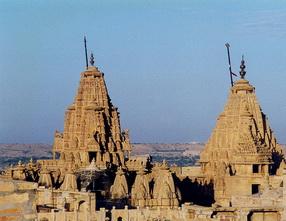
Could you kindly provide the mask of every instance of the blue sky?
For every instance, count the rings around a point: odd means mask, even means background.
[[[233,69],[237,72],[239,67],[241,55],[245,55],[247,70],[247,78],[256,88],[257,96],[264,112],[266,113],[279,142],[286,143],[286,61],[286,2],[269,0],[237,1],[232,0],[218,1],[193,0],[111,1],[22,1],[0,0],[0,143],[12,142],[27,143],[52,143],[55,129],[63,129],[64,109],[72,102],[78,85],[80,74],[84,69],[83,35],[87,35],[89,50],[94,52],[97,66],[104,72],[112,102],[120,109],[122,127],[131,129],[131,138],[133,142],[177,142],[206,141],[214,127],[217,116],[222,111],[228,95],[229,85],[228,70],[225,43],[229,42],[231,46]]]

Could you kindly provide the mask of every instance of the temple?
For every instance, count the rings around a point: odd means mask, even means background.
[[[105,168],[109,165],[124,166],[124,157],[130,155],[131,147],[129,140],[128,130],[122,132],[120,126],[119,113],[117,108],[113,106],[109,97],[106,85],[104,79],[104,74],[98,70],[98,68],[94,66],[90,66],[87,70],[82,73],[78,90],[73,103],[66,110],[65,115],[64,130],[62,134],[56,130],[53,148],[54,160],[57,154],[59,154],[61,161],[70,162],[74,161],[78,166],[88,166],[94,158],[97,168]]]
[[[270,127],[265,114],[263,113],[255,95],[255,89],[244,77],[246,73],[245,70],[244,60],[242,60],[240,75],[241,79],[237,80],[231,89],[229,97],[223,112],[218,117],[217,123],[201,155],[200,160],[203,174],[214,181],[216,203],[223,205],[231,205],[231,197],[235,195],[240,196],[246,196],[261,192],[269,186],[277,173],[281,175],[283,172],[282,164],[283,156],[282,149],[277,142],[273,132]]]
[[[128,130],[121,131],[118,109],[111,102],[104,79],[104,75],[94,64],[94,59],[92,54],[90,65],[81,73],[79,86],[73,102],[66,110],[63,132],[55,131],[53,148],[53,159],[33,161],[26,163],[19,162],[17,166],[7,167],[0,177],[0,220],[78,221],[156,221],[264,221],[286,221],[286,188],[284,184],[286,180],[285,159],[282,151],[257,100],[254,87],[245,79],[246,73],[245,60],[241,61],[240,79],[230,88],[229,96],[223,111],[219,116],[211,135],[201,154],[199,165],[190,167],[169,166],[166,161],[154,163],[149,156],[131,156],[131,143]]]

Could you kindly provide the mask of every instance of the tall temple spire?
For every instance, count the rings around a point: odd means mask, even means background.
[[[104,75],[97,67],[90,67],[82,73],[78,89],[74,101],[67,109],[65,116],[64,130],[63,133],[57,132],[55,134],[55,139],[53,149],[54,154],[59,153],[62,160],[66,161],[73,162],[84,167],[88,166],[94,158],[97,167],[101,169],[111,164],[124,166],[125,161],[125,157],[131,149],[130,141],[127,133],[121,131],[120,124],[120,118],[118,110],[112,103],[108,93],[104,78]],[[94,64],[94,56],[91,52],[90,63],[93,66]]]
[[[240,68],[241,69],[240,72],[241,79],[244,79],[246,74],[245,67],[246,67],[245,64],[244,55],[242,55],[242,58]]]

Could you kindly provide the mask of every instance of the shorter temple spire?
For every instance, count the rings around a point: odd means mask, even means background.
[[[241,69],[240,72],[241,79],[244,79],[246,74],[245,68],[246,66],[245,67],[244,55],[242,55],[242,58],[240,68]]]

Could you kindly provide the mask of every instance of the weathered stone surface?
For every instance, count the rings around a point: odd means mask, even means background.
[[[10,192],[14,192],[16,188],[14,184],[12,182],[8,182],[6,181],[0,180],[0,192],[7,192],[5,193]]]
[[[34,183],[28,182],[19,181],[3,180],[0,179],[0,190],[1,188],[0,197],[0,220],[34,220],[36,216],[35,199],[36,192],[35,192],[37,185],[34,185]],[[6,189],[8,191],[3,191]]]

